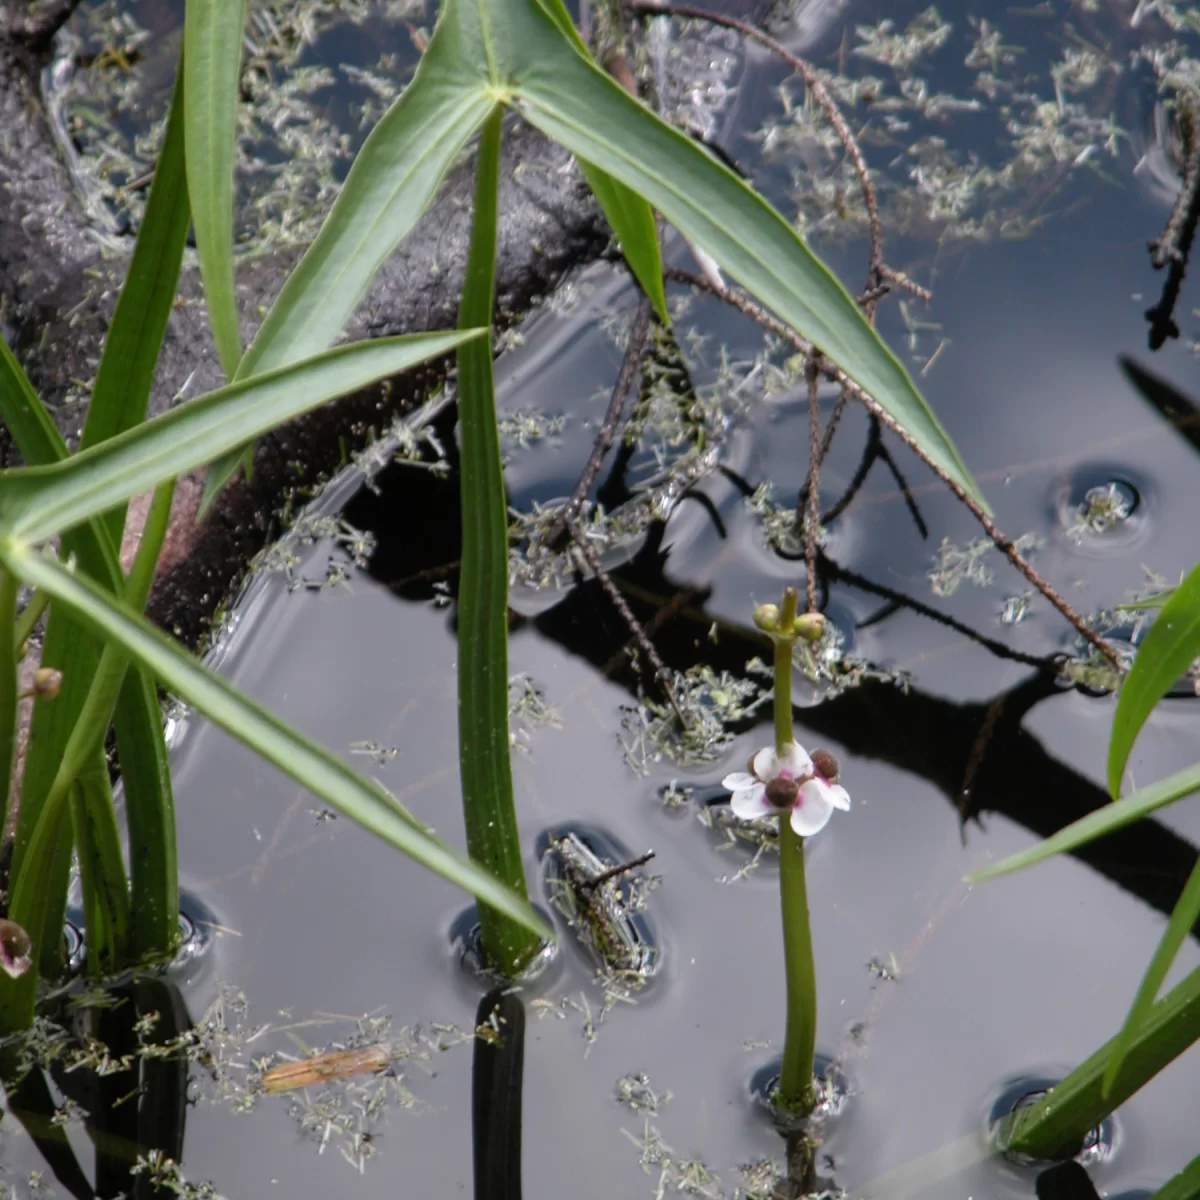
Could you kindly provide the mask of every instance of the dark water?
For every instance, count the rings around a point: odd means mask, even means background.
[[[798,684],[800,741],[835,749],[855,805],[809,844],[808,878],[819,983],[819,1049],[842,1063],[852,1094],[821,1145],[822,1171],[855,1195],[888,1171],[919,1165],[873,1195],[1031,1197],[1035,1172],[971,1157],[970,1136],[1014,1078],[1057,1076],[1115,1033],[1195,853],[1199,810],[1188,800],[1079,855],[981,886],[961,879],[1104,803],[1103,766],[1114,702],[1054,682],[1051,657],[1074,646],[1070,630],[1039,596],[1016,625],[1001,622],[1003,604],[1028,586],[992,552],[993,582],[935,596],[928,577],[942,537],[963,548],[980,530],[917,462],[889,440],[929,533],[923,538],[892,475],[878,462],[827,541],[828,606],[855,657],[908,680],[871,679],[834,697]],[[605,1005],[588,961],[568,945],[549,974],[526,991],[523,1181],[526,1196],[655,1196],[688,1184],[695,1195],[753,1195],[739,1167],[782,1156],[782,1143],[749,1098],[749,1079],[782,1045],[783,993],[775,869],[769,857],[745,877],[723,883],[750,859],[697,819],[720,779],[771,737],[768,708],[706,767],[652,761],[638,774],[621,749],[636,684],[615,658],[628,635],[591,584],[547,598],[516,592],[510,668],[534,681],[559,721],[529,731],[513,766],[530,882],[542,879],[533,848],[545,831],[573,821],[600,828],[633,854],[656,850],[650,910],[662,943],[662,969],[632,1004]],[[1143,316],[1161,286],[1144,249],[1167,215],[1127,144],[1103,171],[1045,170],[1037,226],[1026,238],[968,242],[918,228],[890,242],[892,261],[937,288],[913,346],[893,301],[880,323],[915,371],[948,339],[920,384],[989,497],[1002,529],[1041,536],[1034,563],[1083,612],[1121,602],[1154,571],[1172,580],[1196,561],[1200,471],[1195,449],[1144,403],[1118,362],[1123,354],[1187,394],[1196,384],[1190,288],[1179,307],[1185,337],[1151,356]],[[222,928],[184,997],[198,1021],[226,981],[245,993],[245,1030],[265,1026],[236,1059],[343,1042],[364,1014],[390,1014],[393,1029],[472,1028],[481,987],[461,970],[449,934],[464,898],[319,805],[220,732],[189,719],[174,753],[183,874]],[[283,574],[261,577],[236,611],[221,667],[238,686],[378,777],[423,820],[462,843],[456,768],[453,608],[439,603],[439,569],[458,559],[456,483],[398,464],[350,499],[343,515],[378,539],[371,561],[344,585],[290,588]],[[293,1097],[212,1098],[211,1070],[194,1066],[192,1092],[208,1097],[187,1111],[183,1171],[229,1196],[456,1195],[472,1190],[470,1042],[400,1063],[411,1110],[390,1090],[378,1111],[365,1106],[379,1084],[316,1090],[289,1111]],[[730,430],[714,472],[617,573],[643,617],[691,589],[655,637],[670,666],[739,671],[762,646],[746,633],[751,603],[773,600],[803,569],[770,550],[736,483],[772,481],[781,504],[791,504],[806,472],[806,407],[798,384],[755,401]],[[581,468],[620,358],[603,320],[637,303],[618,274],[604,267],[580,277],[575,310],[535,315],[496,369],[503,409],[565,415],[562,433],[510,451],[511,503],[522,510],[567,494]],[[1200,1063],[1193,1050],[1117,1112],[1112,1155],[1088,1168],[1102,1195],[1154,1189],[1198,1152],[1193,1115]],[[1200,756],[1194,702],[1176,698],[1154,714],[1130,763],[1142,785]],[[691,365],[698,387],[716,379],[719,343],[734,362],[759,352],[756,333],[710,306],[696,305],[686,320],[711,339]],[[1137,510],[1114,530],[1069,537],[1063,513],[1110,479],[1137,489]],[[730,151],[748,163],[780,75],[756,64],[742,84]],[[850,410],[836,439],[821,486],[829,504],[853,475],[869,435],[866,419]],[[1143,76],[1124,70],[1099,107],[1145,129],[1154,97]],[[831,65],[860,12],[835,17],[807,52]],[[306,549],[295,575],[319,582],[344,552],[324,541]],[[820,243],[852,287],[862,282],[864,246]],[[644,1072],[660,1104],[640,1113],[618,1098],[619,1080]],[[1063,12],[1019,16],[1023,36],[1044,21],[1044,55],[1059,54]],[[787,171],[773,160],[755,168],[785,211],[794,211]],[[1129,34],[1126,8],[1091,18],[1116,46]],[[5,1151],[14,1173],[36,1166],[34,1150],[13,1136]],[[361,752],[364,742],[397,752],[379,766]],[[672,783],[695,790],[674,808],[661,795]],[[1200,963],[1190,940],[1171,979]],[[993,153],[994,121],[977,152]]]

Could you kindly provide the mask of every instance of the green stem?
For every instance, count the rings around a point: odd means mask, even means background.
[[[27,605],[16,618],[15,624],[14,643],[18,660],[24,656],[27,641],[49,603],[49,597],[39,590],[33,593]]]
[[[462,550],[457,613],[460,771],[468,851],[472,858],[523,897],[527,892],[514,803],[509,741],[507,632],[508,540],[506,496],[496,421],[491,337],[462,346],[458,353],[458,402],[461,448]],[[459,317],[460,329],[489,327],[493,316],[500,150],[504,109],[499,104],[482,126],[478,155],[474,215]],[[511,979],[516,976],[542,945],[536,934],[488,905],[479,904],[481,947],[486,964]]]
[[[783,926],[787,1011],[783,1060],[776,1102],[782,1108],[797,1115],[806,1115],[813,1105],[813,1067],[816,1027],[816,984],[807,899],[803,839],[795,833],[785,813],[780,820],[780,880]]]
[[[798,605],[798,595],[795,588],[786,588],[784,594],[778,624],[778,630],[774,637],[774,727],[777,753],[781,753],[793,739],[792,718],[792,691],[794,628]]]
[[[12,802],[12,784],[15,753],[18,707],[17,633],[14,627],[18,588],[18,580],[11,571],[5,570],[0,573],[0,777],[6,814]],[[6,817],[4,829],[10,828]]]
[[[803,839],[792,828],[787,811],[780,814],[780,881],[787,1005],[784,1051],[776,1104],[793,1116],[807,1115],[813,1104],[813,1066],[816,1026],[816,984],[806,887]],[[798,598],[795,588],[786,588],[774,639],[774,717],[776,752],[780,754],[793,739],[791,690],[793,667],[792,655]]]

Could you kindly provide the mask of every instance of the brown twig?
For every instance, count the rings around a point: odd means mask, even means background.
[[[822,374],[839,385],[848,396],[863,403],[867,410],[902,440],[975,516],[993,543],[1028,581],[1053,605],[1087,642],[1098,650],[1108,662],[1120,671],[1125,670],[1115,651],[1089,627],[1065,599],[1021,554],[1012,539],[1002,532],[979,504],[937,463],[929,457],[920,445],[879,402],[826,357],[819,362]],[[712,281],[672,268],[667,275],[677,281],[686,282],[723,300],[789,343],[800,353],[809,356],[815,352],[810,343],[753,301],[729,288],[718,288]]]
[[[627,396],[642,361],[652,316],[652,307],[649,299],[643,296],[636,311],[625,352],[604,419],[595,439],[591,454],[569,498],[544,539],[546,547],[555,548],[570,522],[575,520],[602,464],[603,460],[613,443]]]
[[[653,667],[656,679],[680,720],[682,727],[690,732],[692,723],[677,697],[669,670],[661,658],[622,595],[601,563],[599,557],[573,518],[565,517],[565,525],[575,547],[632,634],[638,645]]]
[[[813,354],[808,357],[805,369],[807,384],[809,423],[809,468],[804,490],[807,500],[807,511],[804,525],[806,577],[806,610],[810,613],[818,612],[817,597],[816,563],[820,525],[819,482],[821,435],[818,389],[820,374],[820,354]]]
[[[1156,270],[1168,265],[1168,272],[1158,304],[1144,314],[1150,323],[1149,344],[1151,350],[1158,350],[1170,338],[1179,337],[1179,328],[1174,319],[1174,311],[1187,269],[1190,252],[1200,217],[1200,113],[1195,110],[1196,100],[1184,91],[1178,95],[1179,125],[1183,143],[1183,178],[1180,192],[1161,236],[1149,243],[1152,264]]]
[[[873,317],[875,303],[887,292],[889,284],[896,284],[927,300],[932,297],[927,290],[886,265],[883,256],[883,231],[876,193],[862,151],[842,112],[813,67],[753,24],[727,15],[687,4],[673,3],[657,3],[653,0],[628,0],[627,10],[638,16],[670,16],[700,20],[734,30],[765,47],[793,68],[802,78],[807,88],[830,122],[857,174],[866,209],[871,250],[867,284],[861,302],[869,317]]]
[[[643,866],[654,858],[656,854],[655,850],[651,850],[629,861],[610,868],[591,879],[585,880],[578,885],[578,891],[591,892],[603,884],[617,877]]]

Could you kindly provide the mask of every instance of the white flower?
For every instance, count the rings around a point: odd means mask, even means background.
[[[793,740],[778,754],[770,747],[758,751],[749,762],[750,773],[736,772],[725,777],[721,785],[732,792],[730,801],[733,812],[742,819],[751,820],[776,815],[790,808],[790,822],[795,833],[802,837],[810,837],[824,828],[835,808],[846,812],[850,807],[850,796],[837,782],[838,766],[836,758],[829,751],[817,750],[814,758]]]

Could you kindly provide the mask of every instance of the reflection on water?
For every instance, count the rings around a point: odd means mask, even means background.
[[[780,1048],[783,1001],[773,850],[704,821],[721,777],[760,743],[770,719],[748,659],[764,653],[748,612],[804,573],[782,531],[808,466],[804,387],[746,321],[676,292],[683,367],[652,357],[672,386],[643,394],[650,447],[613,452],[594,490],[608,510],[636,511],[681,446],[665,413],[684,371],[700,401],[686,416],[717,439],[720,465],[633,526],[605,560],[673,670],[706,669],[709,698],[744,684],[728,742],[701,765],[680,765],[661,742],[643,737],[653,684],[628,661],[626,628],[595,583],[576,584],[514,604],[511,659],[540,701],[515,754],[517,801],[533,879],[539,830],[586,827],[633,855],[655,850],[646,913],[665,949],[653,986],[624,995],[604,986],[587,956],[569,953],[517,997],[486,998],[447,946],[463,898],[317,805],[220,733],[191,721],[175,753],[183,874],[220,914],[211,971],[188,994],[192,1013],[205,1011],[220,980],[244,989],[253,1039],[244,1060],[365,1036],[386,1013],[399,1046],[386,1087],[312,1089],[302,1102],[221,1091],[187,1113],[186,1174],[237,1195],[394,1195],[398,1182],[423,1194],[516,1196],[765,1195],[784,1167],[781,1140],[747,1097],[750,1079]],[[822,598],[853,661],[815,663],[797,693],[799,739],[834,747],[856,807],[808,846],[822,1048],[848,1080],[848,1102],[826,1127],[817,1169],[852,1192],[891,1171],[882,1194],[993,1197],[1135,1192],[1156,1186],[1194,1156],[1195,1051],[1120,1109],[1118,1148],[1080,1177],[987,1160],[978,1137],[991,1098],[1013,1077],[1047,1077],[1088,1054],[1116,1029],[1196,853],[1200,816],[1189,802],[1025,874],[969,888],[962,877],[1107,803],[1102,766],[1114,700],[1100,688],[1065,686],[1057,668],[1073,634],[979,537],[972,518],[903,450],[854,409],[845,415],[821,482],[827,509],[860,483],[830,526],[818,567]],[[969,141],[988,162],[1006,111],[1039,171],[989,184],[957,217],[904,222],[889,259],[936,290],[932,307],[884,305],[879,316],[1011,534],[1036,538],[1035,564],[1083,612],[1104,610],[1193,565],[1200,483],[1191,400],[1198,392],[1189,332],[1151,357],[1143,314],[1159,288],[1144,251],[1166,211],[1131,173],[1138,156],[1122,136],[1110,155],[1100,127],[1132,126],[1149,107],[1145,70],[1121,57],[1148,29],[1130,30],[1125,6],[1053,11],[1078,22],[1069,72],[1045,16],[1021,15],[1020,39],[982,21],[920,26],[923,94],[889,60],[910,44],[852,30],[879,17],[866,4],[831,21],[807,51],[821,66],[879,80],[866,121],[893,214],[904,201],[900,182],[937,179],[944,198]],[[331,541],[303,547],[296,570],[319,580],[339,554],[346,582],[300,590],[269,574],[254,584],[221,661],[236,684],[375,774],[422,819],[461,844],[456,770],[453,599],[459,520],[452,417],[438,425],[452,473],[444,478],[397,463],[349,501],[343,517],[376,540],[365,570]],[[607,266],[574,279],[572,294],[531,320],[499,366],[511,502],[523,513],[568,494],[590,450],[637,298]],[[799,138],[761,147],[765,123],[803,120],[779,100],[780,70],[756,59],[743,82],[730,150],[792,212],[806,163],[838,173]],[[1200,748],[1192,702],[1171,698],[1138,739],[1130,771],[1142,784],[1194,761]],[[804,192],[811,237],[856,284],[865,254],[848,233]],[[943,149],[932,144],[955,96],[979,98],[978,126],[955,123]],[[1001,196],[1024,239],[994,239]],[[905,122],[920,118],[922,153],[904,156]],[[471,1039],[486,1007],[503,1035]],[[936,564],[961,565],[951,589]],[[534,430],[529,412],[564,418]],[[1200,962],[1190,941],[1178,970]]]

